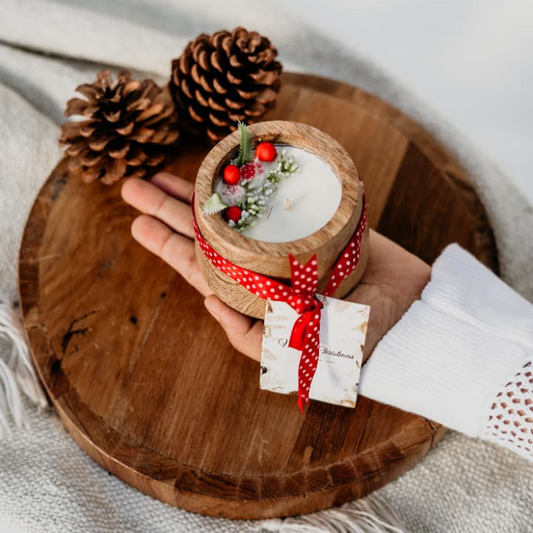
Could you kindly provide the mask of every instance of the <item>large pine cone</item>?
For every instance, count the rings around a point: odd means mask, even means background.
[[[281,84],[282,64],[276,61],[277,51],[267,38],[239,27],[230,32],[226,31],[219,31],[210,36],[203,33],[188,44],[181,56],[172,62],[172,73],[169,88],[179,112],[180,117],[192,131],[207,138],[210,142],[215,143],[237,128],[237,121],[243,121],[249,124],[259,121],[268,110],[273,107]]]
[[[65,116],[82,115],[87,119],[79,122],[68,122],[63,125],[60,145],[71,145],[65,150],[69,158],[69,170],[78,175],[86,182],[100,180],[104,183],[110,185],[124,178],[141,177],[156,170],[166,161],[169,151],[179,135],[175,110],[171,100],[153,80],[133,80],[129,71],[121,71],[113,82],[110,74],[107,70],[100,73],[95,83],[82,85],[75,89],[87,99],[75,98],[68,101]]]

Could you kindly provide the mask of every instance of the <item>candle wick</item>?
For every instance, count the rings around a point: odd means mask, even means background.
[[[287,198],[285,198],[283,202],[283,209],[285,210],[289,210],[291,207],[291,203],[289,199]]]

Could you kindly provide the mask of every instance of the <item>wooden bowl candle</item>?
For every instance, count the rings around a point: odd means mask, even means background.
[[[289,285],[291,280],[290,254],[303,265],[316,253],[318,262],[319,294],[324,289],[335,263],[353,236],[363,213],[363,187],[354,164],[345,149],[330,136],[315,128],[304,124],[286,121],[271,121],[254,124],[248,128],[256,147],[255,158],[236,172],[235,168],[225,168],[236,163],[241,147],[241,132],[235,131],[218,143],[205,158],[199,170],[195,189],[194,212],[199,231],[212,249],[228,261],[243,268]],[[266,302],[225,274],[208,260],[197,241],[196,252],[202,272],[213,292],[229,306],[247,315],[259,318],[264,318]],[[368,251],[368,226],[362,237],[359,261],[354,271],[340,282],[334,294],[335,298],[342,298],[358,283],[366,267]],[[252,197],[253,202],[242,198],[243,191],[258,179],[265,183],[266,176],[273,176],[274,184],[261,189],[266,195]],[[204,209],[213,199],[224,202],[217,208],[221,211],[207,216]],[[258,203],[262,210],[252,226],[247,224],[250,220],[247,208],[254,213]],[[228,183],[234,187],[224,188]]]

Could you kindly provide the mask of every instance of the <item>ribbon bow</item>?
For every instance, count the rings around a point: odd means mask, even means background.
[[[309,404],[309,390],[318,365],[319,351],[321,310],[324,304],[316,298],[318,283],[318,263],[316,253],[302,266],[293,256],[289,255],[291,274],[291,287],[282,283],[234,264],[223,257],[205,240],[198,226],[193,207],[193,222],[196,239],[206,258],[220,271],[260,298],[287,302],[299,315],[292,329],[289,346],[302,352],[299,363],[298,378],[298,405],[303,413],[304,404]],[[326,296],[332,296],[342,281],[355,270],[360,258],[361,241],[367,224],[367,207],[365,202],[362,215],[354,234],[338,259],[323,293]]]
[[[293,256],[289,255],[292,293],[287,298],[287,303],[300,315],[293,326],[289,342],[289,346],[302,352],[299,363],[298,376],[298,405],[303,413],[303,402],[309,403],[309,390],[318,365],[321,310],[323,306],[322,302],[316,298],[318,283],[317,255],[315,253],[305,265],[301,265]]]

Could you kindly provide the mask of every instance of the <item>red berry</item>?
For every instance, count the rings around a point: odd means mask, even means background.
[[[256,172],[256,168],[254,164],[252,163],[248,163],[240,167],[240,175],[242,179],[251,179],[255,177]]]
[[[232,221],[236,223],[240,220],[242,212],[241,208],[240,208],[236,206],[233,206],[226,209],[225,214],[227,219]]]
[[[277,153],[276,149],[273,143],[269,142],[261,142],[257,147],[255,152],[258,159],[265,162],[269,162],[273,161],[276,157]]]
[[[235,185],[239,182],[240,178],[240,174],[239,169],[236,165],[230,165],[225,166],[223,173],[223,178],[224,182],[230,185]]]

